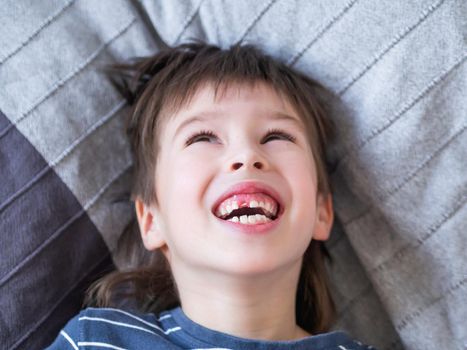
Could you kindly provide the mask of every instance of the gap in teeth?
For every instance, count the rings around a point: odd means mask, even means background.
[[[269,202],[265,201],[261,201],[259,202],[255,200],[252,200],[248,203],[243,203],[242,207],[247,207],[253,208],[260,207],[267,211],[271,216],[277,216],[278,209],[279,209],[277,204],[273,204]],[[218,217],[223,218],[227,216],[234,210],[239,208],[239,203],[235,200],[231,200],[226,204],[220,206],[217,211],[216,214]]]
[[[256,215],[248,215],[250,216],[244,215],[239,217],[235,216],[228,220],[227,221],[235,222],[236,223],[240,222],[241,224],[252,225],[256,224],[257,223],[264,223],[273,221],[264,215],[258,214],[254,214]]]

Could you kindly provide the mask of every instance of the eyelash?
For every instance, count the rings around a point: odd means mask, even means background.
[[[197,132],[188,138],[188,139],[185,144],[185,146],[187,146],[193,143],[193,142],[197,140],[195,139],[201,136],[216,137],[216,136],[213,131],[207,130],[202,130],[198,132]],[[283,137],[285,139],[292,142],[295,142],[296,138],[293,136],[279,129],[270,129],[266,134],[266,136],[274,135]]]

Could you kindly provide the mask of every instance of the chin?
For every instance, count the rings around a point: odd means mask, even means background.
[[[243,255],[241,257],[239,253],[239,257],[230,262],[225,262],[223,272],[240,277],[253,277],[257,278],[272,273],[276,273],[282,270],[285,271],[289,268],[293,268],[295,264],[284,261],[279,261],[269,254],[266,258],[256,257],[250,257]],[[296,266],[300,267],[300,263]],[[220,268],[219,264],[216,268]],[[298,262],[302,261],[300,258]]]

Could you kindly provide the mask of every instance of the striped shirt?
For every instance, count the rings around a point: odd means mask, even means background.
[[[270,350],[288,349],[339,350],[362,350],[373,349],[351,339],[346,333],[339,331],[316,335],[292,341],[269,341],[240,338],[206,328],[196,323],[187,317],[179,306],[158,315],[150,314],[139,314],[115,308],[89,308],[85,309],[67,323],[56,339],[47,349],[66,349],[75,350],[79,349],[96,350],[114,349],[118,350],[129,349],[147,350],[166,349],[209,349]]]

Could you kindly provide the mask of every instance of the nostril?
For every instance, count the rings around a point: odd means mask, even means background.
[[[242,165],[242,163],[236,163],[235,164],[234,163],[232,167],[234,170],[238,170]]]
[[[234,170],[238,170],[239,168],[243,166],[243,163],[242,163],[238,162],[240,163],[235,163],[232,165],[232,169]],[[255,162],[254,164],[254,168],[255,167],[259,169],[262,169],[263,168],[263,164],[260,162]]]

